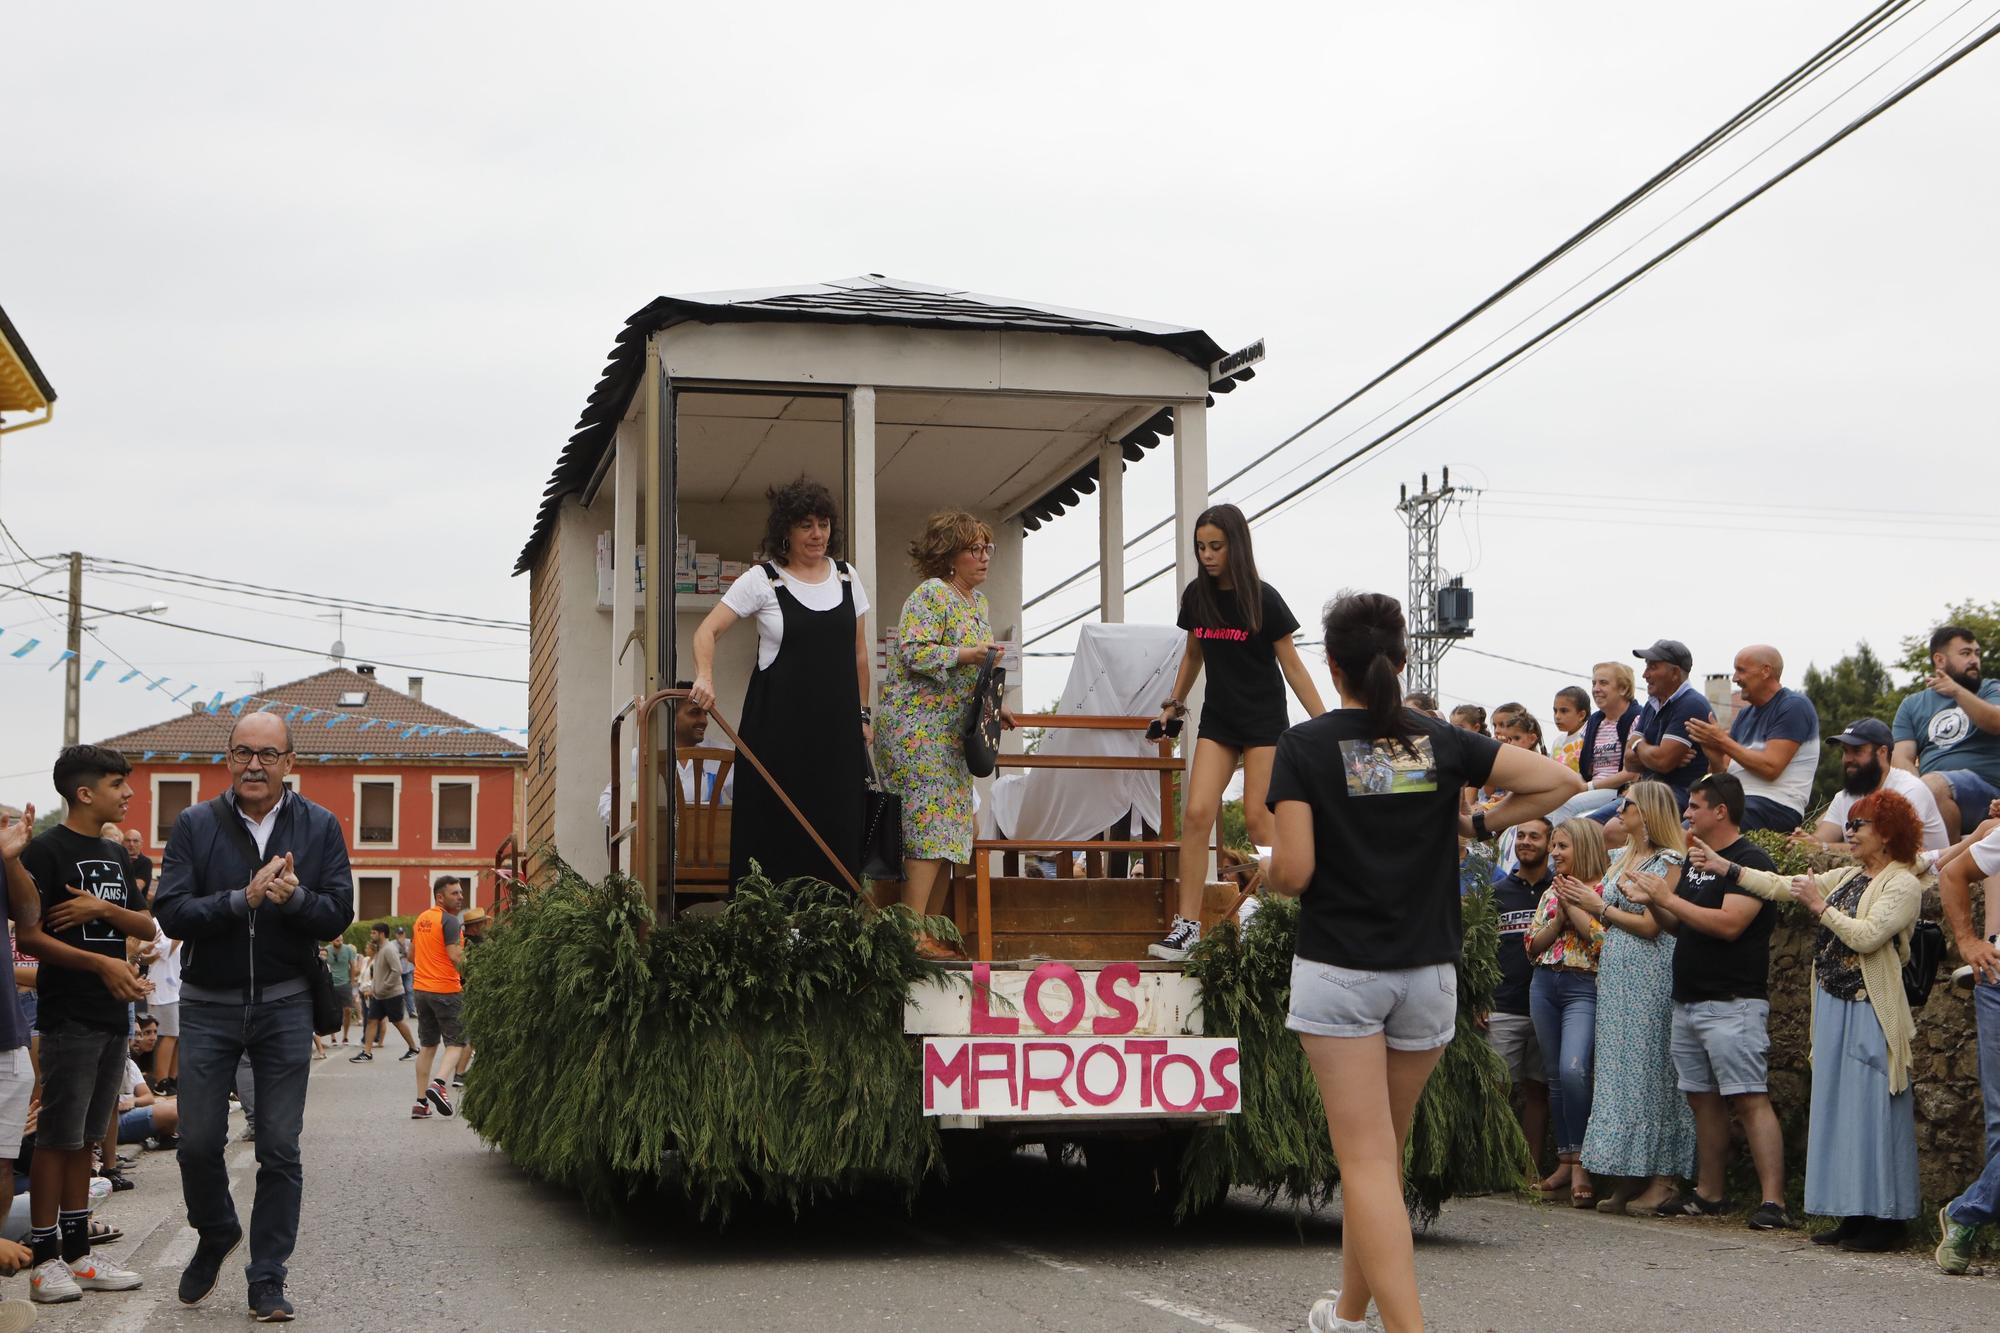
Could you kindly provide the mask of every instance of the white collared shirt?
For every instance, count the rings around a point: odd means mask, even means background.
[[[260,856],[265,855],[269,840],[274,830],[276,817],[289,797],[289,790],[282,790],[278,801],[274,804],[261,820],[253,818],[242,811],[239,803],[236,807],[238,816],[249,830]]]

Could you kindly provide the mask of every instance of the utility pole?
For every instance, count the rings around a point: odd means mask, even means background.
[[[80,552],[69,553],[68,608],[66,642],[68,656],[66,661],[64,746],[73,746],[79,743],[80,723],[81,648],[82,626],[82,557]]]
[[[1437,696],[1439,663],[1452,642],[1470,636],[1471,594],[1458,578],[1441,588],[1438,549],[1439,531],[1461,495],[1473,493],[1468,489],[1451,486],[1448,466],[1442,470],[1439,489],[1432,490],[1427,473],[1422,475],[1419,494],[1412,496],[1405,485],[1400,488],[1398,510],[1409,532],[1407,623],[1409,628],[1409,657],[1405,674],[1405,690]]]

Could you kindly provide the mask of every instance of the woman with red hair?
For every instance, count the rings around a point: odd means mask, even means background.
[[[1760,898],[1796,902],[1819,922],[1813,967],[1812,1078],[1805,1202],[1807,1212],[1841,1219],[1837,1227],[1812,1239],[1856,1251],[1882,1251],[1902,1245],[1906,1222],[1918,1214],[1919,1193],[1910,1068],[1914,1023],[1900,975],[1923,894],[1914,866],[1922,841],[1923,825],[1911,803],[1895,791],[1879,790],[1853,805],[1843,831],[1859,864],[1794,878],[1733,865],[1696,840],[1690,850],[1690,866],[1723,874]]]

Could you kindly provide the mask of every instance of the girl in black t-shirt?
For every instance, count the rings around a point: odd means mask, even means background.
[[[1310,1320],[1314,1328],[1361,1327],[1372,1299],[1391,1331],[1423,1327],[1401,1165],[1417,1101],[1457,1025],[1457,964],[1463,947],[1457,870],[1458,836],[1483,838],[1552,810],[1583,786],[1576,772],[1523,748],[1507,746],[1404,707],[1400,676],[1406,660],[1406,626],[1399,602],[1385,595],[1347,593],[1326,610],[1323,639],[1341,707],[1287,731],[1277,747],[1269,788],[1276,835],[1263,871],[1273,892],[1302,896],[1287,1025],[1300,1034],[1326,1113],[1344,1195],[1343,1290]],[[1509,793],[1489,811],[1460,815],[1460,788],[1489,785]]]
[[[1243,808],[1250,842],[1268,846],[1271,825],[1264,801],[1277,739],[1290,726],[1284,691],[1287,683],[1311,717],[1326,711],[1290,637],[1299,624],[1276,590],[1258,576],[1248,523],[1236,505],[1220,504],[1201,512],[1194,527],[1195,549],[1202,571],[1183,589],[1178,624],[1189,633],[1173,696],[1163,703],[1158,725],[1176,727],[1188,710],[1182,702],[1205,666],[1210,681],[1197,729],[1199,737],[1188,778],[1180,834],[1180,879],[1177,913],[1167,938],[1148,949],[1155,958],[1183,960],[1200,936],[1199,914],[1206,881],[1207,851],[1223,793],[1240,762],[1244,772]]]

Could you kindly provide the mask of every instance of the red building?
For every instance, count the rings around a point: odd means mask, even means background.
[[[156,865],[178,815],[192,804],[222,794],[231,781],[222,757],[230,730],[241,713],[261,709],[287,719],[297,756],[286,786],[334,812],[346,835],[354,873],[357,921],[414,914],[430,907],[433,881],[449,872],[470,883],[466,905],[493,906],[493,854],[509,836],[518,837],[524,821],[525,749],[422,701],[422,677],[410,677],[407,693],[384,686],[370,665],[336,668],[220,706],[108,738],[99,743],[121,751],[134,765],[127,826],[139,828]]]

